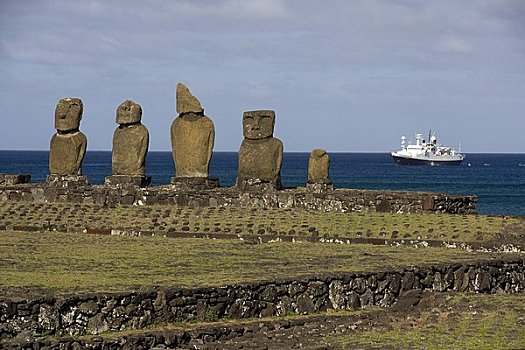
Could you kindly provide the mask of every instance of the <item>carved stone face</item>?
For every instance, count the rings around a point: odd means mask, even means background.
[[[116,122],[119,124],[131,124],[141,122],[142,110],[140,105],[129,100],[125,100],[118,108],[116,114]]]
[[[274,127],[275,123],[275,112],[271,110],[260,110],[258,111],[249,111],[243,113],[243,134],[246,139],[252,139],[252,140],[268,138],[273,136]]]
[[[79,129],[80,123],[82,116],[83,109],[83,105],[82,101],[78,98],[66,98],[59,100],[55,110],[55,129],[59,131],[68,131],[72,130]]]

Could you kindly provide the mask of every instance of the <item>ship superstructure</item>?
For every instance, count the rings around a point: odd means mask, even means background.
[[[437,143],[437,139],[434,133],[430,132],[429,135],[429,142],[427,143],[423,138],[423,134],[416,134],[416,144],[407,144],[405,135],[401,137],[401,150],[390,153],[397,164],[404,165],[459,165],[464,160],[465,156],[459,152],[450,147],[440,145]]]

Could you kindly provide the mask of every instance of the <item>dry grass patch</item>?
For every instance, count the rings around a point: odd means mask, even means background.
[[[69,233],[52,233],[0,231],[0,287],[4,290],[28,287],[49,290],[58,293],[114,291],[161,285],[182,287],[217,286],[234,283],[287,278],[325,273],[378,270],[430,264],[460,262],[492,258],[495,254],[469,253],[465,251],[441,248],[425,248],[307,243],[286,243],[250,244],[237,240],[182,239],[174,240],[158,237],[99,236]]]

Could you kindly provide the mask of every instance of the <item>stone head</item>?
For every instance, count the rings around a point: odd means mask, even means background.
[[[322,149],[314,149],[311,153],[311,157],[314,158],[320,158],[326,154],[326,150]]]
[[[274,127],[275,123],[275,111],[269,110],[259,110],[257,111],[248,111],[243,113],[243,134],[246,139],[252,139],[252,140],[268,138],[273,136]]]
[[[201,105],[199,100],[194,96],[191,93],[187,87],[183,83],[178,83],[176,90],[176,107],[177,113],[181,114],[192,113],[199,115],[204,113],[204,110]]]
[[[116,122],[119,124],[132,124],[137,123],[141,121],[142,113],[142,109],[140,105],[130,100],[126,100],[117,108],[116,117]]]
[[[55,111],[55,129],[59,131],[69,131],[79,129],[80,121],[82,117],[83,109],[83,104],[80,98],[62,98],[57,104]]]

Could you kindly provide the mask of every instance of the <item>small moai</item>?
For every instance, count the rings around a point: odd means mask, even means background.
[[[175,187],[182,189],[211,189],[219,186],[219,182],[217,178],[209,177],[209,167],[213,151],[215,132],[213,121],[205,114],[198,99],[192,95],[187,87],[183,83],[178,83],[176,90],[176,110],[179,115],[173,122],[171,128],[171,133],[172,153],[175,166],[175,177],[172,177],[171,182]]]
[[[314,192],[323,192],[329,190],[333,190],[333,185],[329,178],[329,171],[330,159],[328,155],[324,149],[315,149],[311,152],[308,164],[308,176],[307,189]]]
[[[147,128],[141,123],[142,115],[142,109],[140,105],[130,100],[126,100],[117,108],[116,115],[116,121],[119,125],[115,131],[113,136],[112,159],[112,176],[105,177],[105,184],[121,186],[128,185],[143,187],[149,185],[152,177],[146,176],[145,167],[145,162],[149,144],[149,133]]]
[[[244,139],[239,150],[238,161],[238,175],[236,183],[237,188],[243,191],[261,191],[281,189],[281,180],[280,173],[283,156],[283,143],[278,139],[273,137],[275,122],[275,112],[272,110],[257,110],[255,111],[248,111],[243,113],[243,131]]]
[[[81,168],[87,146],[87,138],[79,129],[83,111],[83,104],[80,98],[64,98],[58,101],[55,111],[55,128],[57,131],[53,136],[50,143],[49,166],[50,175],[46,178],[46,185],[51,186],[68,187],[80,185],[87,185],[87,179],[82,175]]]

